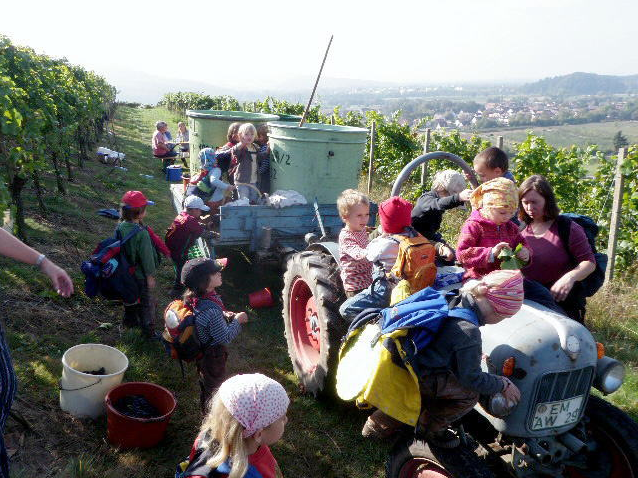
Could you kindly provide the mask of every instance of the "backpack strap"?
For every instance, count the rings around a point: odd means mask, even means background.
[[[129,232],[123,239],[121,233],[118,226],[118,228],[116,228],[116,236],[120,241],[120,246],[122,246],[133,237],[142,230],[141,226],[137,225],[136,229],[135,227],[131,232]]]
[[[559,215],[556,219],[558,231],[558,235],[562,243],[564,248],[568,255],[572,263],[575,263],[575,259],[569,247],[570,233],[572,220],[564,215]]]
[[[457,308],[450,309],[447,316],[465,320],[475,325],[475,326],[479,326],[479,321],[476,313],[470,309],[461,307],[455,307]]]

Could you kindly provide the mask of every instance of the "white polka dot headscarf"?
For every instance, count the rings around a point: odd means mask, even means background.
[[[284,388],[276,381],[262,374],[240,374],[227,379],[219,388],[218,393],[224,405],[228,410],[240,423],[245,429],[243,433],[244,438],[251,437],[255,432],[272,424],[286,413],[289,403],[289,399]]]

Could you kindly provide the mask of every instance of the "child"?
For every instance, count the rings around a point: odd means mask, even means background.
[[[366,259],[373,265],[372,284],[367,288],[344,302],[339,309],[343,318],[350,322],[362,311],[369,308],[386,308],[390,303],[391,293],[401,279],[391,271],[396,263],[400,245],[400,236],[415,237],[420,235],[410,226],[412,206],[410,202],[395,195],[379,204],[379,212],[382,234],[371,241],[366,248]],[[445,246],[434,244],[440,247],[443,253],[447,252]]]
[[[180,295],[183,291],[183,286],[181,280],[181,275],[182,269],[187,259],[189,249],[193,246],[196,240],[205,233],[205,228],[199,221],[202,213],[211,210],[204,203],[202,199],[195,195],[187,197],[184,203],[184,209],[174,220],[167,230],[165,237],[165,242],[170,250],[175,269],[175,279],[171,295]]]
[[[185,144],[180,144],[180,150],[183,152],[189,152],[189,132],[186,127],[185,122],[178,122],[178,126],[177,143],[187,143]]]
[[[270,146],[268,142],[268,128],[267,124],[260,124],[257,128],[257,138],[255,143],[259,145],[259,153],[263,156],[258,170],[259,178],[259,188],[261,193],[266,194],[270,194]]]
[[[155,312],[155,300],[153,292],[156,284],[155,273],[159,263],[159,258],[148,230],[144,227],[142,222],[146,215],[146,206],[155,204],[147,199],[141,191],[128,191],[123,196],[121,202],[121,221],[117,229],[122,238],[126,236],[136,228],[142,225],[142,230],[136,234],[124,244],[123,249],[129,264],[135,268],[135,278],[140,291],[140,301],[136,304],[124,304],[124,312],[123,325],[127,327],[141,326],[143,334],[146,338],[154,338]]]
[[[412,220],[412,226],[421,234],[428,239],[435,242],[444,242],[442,235],[439,232],[444,212],[447,210],[462,206],[464,202],[468,201],[472,190],[466,188],[466,180],[461,174],[453,170],[445,170],[437,172],[432,183],[432,190],[419,197],[411,214]],[[449,260],[453,260],[453,256]]]
[[[238,122],[232,122],[229,126],[227,133],[227,142],[224,146],[220,147],[220,151],[224,151],[228,150],[234,146],[239,143],[239,129],[242,123]]]
[[[342,283],[347,297],[350,298],[372,285],[372,263],[366,259],[368,240],[368,234],[366,229],[369,219],[369,199],[364,194],[352,189],[347,189],[341,193],[337,200],[338,213],[345,224],[339,235],[339,259]]]
[[[507,154],[498,147],[489,147],[480,153],[474,158],[473,165],[475,171],[481,183],[500,177],[505,177],[515,183],[515,178],[508,169],[509,165]]]
[[[195,258],[188,261],[184,264],[181,275],[182,283],[188,288],[184,296],[184,303],[192,307],[195,313],[195,328],[199,341],[203,347],[203,356],[196,362],[201,390],[200,401],[202,412],[206,412],[209,399],[226,377],[227,346],[240,332],[240,325],[246,323],[248,318],[245,312],[237,313],[226,311],[222,301],[216,289],[222,285],[222,271],[227,263],[226,259]]]
[[[222,172],[218,162],[217,153],[211,148],[203,148],[198,155],[202,168],[199,174],[191,179],[189,188],[187,190],[187,195],[194,195],[199,197],[207,203],[213,211],[213,214],[218,213],[219,209],[223,202],[227,190],[233,191],[236,187],[221,180]]]
[[[268,155],[265,153],[260,153],[258,147],[254,142],[256,135],[256,128],[250,123],[243,123],[239,129],[239,140],[241,141],[227,152],[219,153],[218,157],[220,161],[229,154],[233,157],[232,163],[237,164],[234,174],[234,182],[237,187],[238,194],[240,198],[247,198],[251,204],[257,203],[260,198],[260,190],[258,186],[259,180],[259,170],[261,165]]]
[[[204,419],[199,433],[192,448],[189,460],[178,467],[178,471],[183,471],[182,477],[205,478],[216,476],[228,476],[228,478],[254,478],[260,476],[266,478],[281,478],[282,474],[269,446],[275,443],[282,437],[287,421],[287,412],[289,400],[285,390],[279,383],[264,375],[257,373],[238,375],[230,378],[223,383],[211,403],[211,410]]]
[[[520,391],[507,377],[483,372],[481,368],[481,335],[478,325],[495,324],[517,313],[523,302],[523,278],[519,271],[504,270],[492,272],[478,281],[468,281],[461,290],[459,296],[450,303],[450,309],[459,308],[466,310],[464,315],[476,318],[478,326],[464,318],[448,317],[438,330],[433,340],[415,358],[419,372],[419,386],[421,397],[421,413],[418,420],[417,433],[431,444],[443,448],[453,448],[459,445],[459,439],[449,427],[451,423],[461,418],[475,406],[480,395],[492,395],[501,393],[508,402],[515,404],[520,400]],[[377,409],[367,420],[362,431],[363,436],[386,438],[401,428],[403,424]]]
[[[470,201],[474,210],[463,226],[457,243],[457,258],[466,270],[464,279],[475,279],[499,268],[501,261],[498,256],[503,249],[514,249],[521,243],[524,247],[515,255],[526,263],[530,260],[530,253],[525,240],[518,228],[510,219],[518,207],[518,190],[512,180],[500,177],[482,184],[471,193]]]

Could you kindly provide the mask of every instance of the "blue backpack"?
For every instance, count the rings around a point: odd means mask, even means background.
[[[137,303],[141,292],[135,278],[135,268],[131,267],[122,249],[123,245],[144,228],[138,226],[123,238],[120,231],[116,229],[115,235],[100,242],[89,259],[82,262],[81,269],[85,276],[85,291],[87,296],[94,297],[99,294],[110,300],[119,300],[127,304]]]
[[[599,227],[591,217],[584,215],[569,213],[558,215],[557,222],[558,234],[565,249],[571,260],[573,265],[577,266],[577,261],[573,256],[569,248],[569,240],[572,220],[583,228],[595,258],[596,268],[590,275],[580,282],[585,297],[591,297],[597,292],[604,283],[605,277],[605,271],[607,266],[608,258],[606,254],[597,252],[595,241],[599,231]]]
[[[383,309],[367,309],[361,312],[351,324],[346,337],[354,330],[363,326],[370,321],[376,318],[380,318],[381,336],[391,333],[399,329],[408,329],[408,334],[398,339],[402,344],[402,348],[406,353],[406,359],[419,375],[418,364],[414,358],[421,350],[425,349],[434,338],[445,321],[449,317],[459,318],[470,322],[478,326],[478,319],[473,311],[463,308],[449,308],[445,292],[438,291],[431,287],[427,287],[391,307]],[[390,342],[384,342],[384,346],[394,353],[394,348]]]

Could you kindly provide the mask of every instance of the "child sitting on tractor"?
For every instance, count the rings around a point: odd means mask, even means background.
[[[505,249],[515,250],[518,245],[523,245],[516,253],[516,257],[525,263],[529,262],[530,254],[525,240],[516,224],[510,220],[518,208],[519,196],[517,187],[511,180],[499,177],[482,184],[471,193],[470,201],[474,210],[462,227],[457,246],[457,258],[466,270],[465,279],[475,279],[500,268],[501,260],[498,256]]]
[[[366,257],[366,248],[369,242],[366,227],[369,220],[369,198],[355,189],[347,189],[341,193],[337,200],[337,207],[340,216],[345,225],[339,235],[339,262],[341,273],[341,277],[346,296],[350,298],[363,291],[372,284],[372,264]]]
[[[189,187],[186,193],[187,196],[194,195],[200,197],[211,209],[213,214],[218,214],[219,208],[223,203],[225,195],[228,191],[232,191],[236,189],[234,185],[229,184],[221,180],[222,170],[219,166],[218,155],[212,148],[204,148],[199,153],[198,158],[202,167],[200,173],[191,179]]]
[[[481,368],[482,347],[479,326],[497,323],[517,313],[523,302],[523,278],[518,270],[503,270],[492,272],[481,279],[467,282],[449,306],[450,314],[442,323],[432,341],[415,355],[415,369],[419,371],[419,390],[421,397],[421,412],[417,420],[416,434],[433,445],[444,448],[454,448],[461,442],[450,427],[451,423],[461,418],[475,406],[480,395],[493,395],[499,393],[510,403],[517,403],[520,399],[520,391],[507,377],[483,372]],[[405,425],[379,409],[368,417],[361,434],[367,437],[385,438],[392,435]],[[462,314],[451,312],[458,308],[464,309]]]
[[[461,206],[469,199],[472,189],[466,189],[466,180],[459,172],[450,169],[437,172],[432,183],[432,190],[425,193],[418,198],[411,215],[412,219],[412,226],[421,234],[428,239],[435,242],[445,242],[439,231],[445,211]],[[452,250],[445,258],[450,261],[455,258]]]

